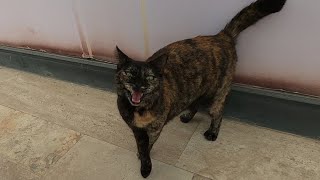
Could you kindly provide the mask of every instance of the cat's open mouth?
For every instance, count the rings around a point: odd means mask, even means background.
[[[142,96],[143,96],[143,93],[138,91],[135,91],[131,93],[131,99],[132,105],[135,105],[136,106],[140,104]]]

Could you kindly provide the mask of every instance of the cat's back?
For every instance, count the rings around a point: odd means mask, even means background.
[[[213,64],[211,65],[218,64],[222,58],[232,58],[230,57],[220,57],[223,56],[232,56],[235,52],[235,44],[233,39],[229,36],[223,33],[220,33],[214,36],[200,36],[175,42],[163,48],[163,52],[164,50],[168,56],[167,62],[166,66],[182,67],[207,65]]]
[[[178,112],[186,107],[195,100],[206,93],[210,87],[215,87],[218,82],[218,78],[221,74],[221,66],[227,66],[228,62],[232,62],[236,61],[235,46],[233,41],[230,36],[218,34],[214,36],[200,36],[193,38],[175,42],[165,47],[160,51],[167,55],[166,62],[164,65],[164,83],[163,85],[166,99],[170,99],[173,108],[172,112]]]

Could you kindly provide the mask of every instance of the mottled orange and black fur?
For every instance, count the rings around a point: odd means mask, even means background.
[[[150,173],[152,168],[150,156],[150,151],[153,145],[158,138],[165,124],[183,111],[187,110],[189,111],[180,117],[182,122],[187,123],[193,118],[197,111],[199,105],[208,104],[209,112],[211,119],[211,125],[204,134],[206,139],[212,141],[216,140],[219,132],[226,97],[229,93],[236,66],[237,56],[235,47],[236,43],[236,39],[239,33],[262,18],[270,14],[280,11],[287,0],[259,0],[247,7],[237,14],[227,26],[219,33],[213,36],[201,36],[176,42],[162,48],[153,55],[145,62],[138,62],[131,59],[117,47],[117,53],[119,61],[116,78],[117,80],[118,108],[123,119],[133,131],[137,144],[139,157],[141,161],[141,173],[143,177],[147,177]]]

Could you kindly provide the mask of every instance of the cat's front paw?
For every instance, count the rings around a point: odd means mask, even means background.
[[[205,138],[209,141],[216,141],[216,140],[218,136],[218,134],[213,132],[212,130],[207,130],[204,134]]]
[[[140,169],[141,173],[141,174],[143,178],[147,178],[150,174],[152,169],[152,166],[151,161],[150,163],[144,164],[141,166],[141,171]]]
[[[191,118],[189,114],[182,114],[180,117],[180,121],[184,123],[189,123],[191,121],[192,117]]]

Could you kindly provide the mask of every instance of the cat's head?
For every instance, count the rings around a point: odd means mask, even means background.
[[[161,57],[156,58],[151,61],[145,62],[139,62],[135,61],[129,57],[124,53],[116,46],[116,54],[119,61],[117,68],[116,81],[117,79],[117,93],[122,96],[126,96],[128,100],[131,104],[133,106],[145,107],[146,108],[152,106],[155,101],[159,98],[160,94],[160,89],[162,78],[162,74],[161,72],[163,64],[163,58]]]

